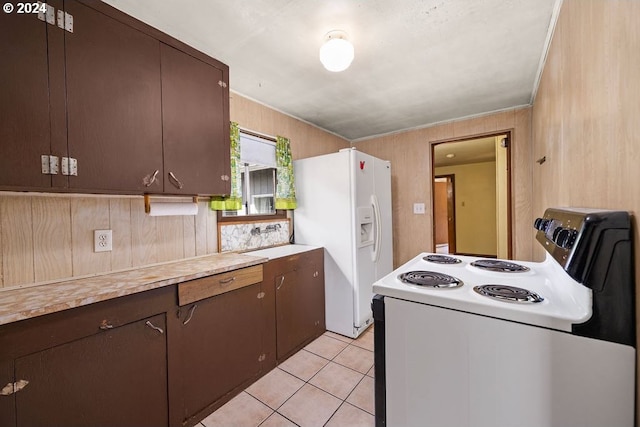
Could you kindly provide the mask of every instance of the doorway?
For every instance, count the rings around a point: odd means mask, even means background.
[[[456,253],[455,218],[455,175],[437,175],[434,180],[434,208],[433,213],[435,230],[434,234],[435,238],[435,253]]]
[[[433,243],[436,252],[464,255],[510,259],[512,255],[511,243],[510,172],[510,131],[500,133],[432,143],[432,147]]]

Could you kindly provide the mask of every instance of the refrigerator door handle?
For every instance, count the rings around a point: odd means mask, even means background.
[[[380,210],[378,200],[376,195],[371,195],[371,203],[373,207],[374,216],[375,236],[372,257],[373,262],[378,262],[380,256],[381,230]]]

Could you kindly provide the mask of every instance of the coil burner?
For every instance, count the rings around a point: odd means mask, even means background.
[[[423,260],[439,264],[457,264],[462,262],[460,259],[453,257],[445,255],[428,255],[424,257],[423,256]]]
[[[518,264],[502,260],[481,259],[473,262],[472,261],[470,265],[481,269],[498,272],[524,272],[529,271],[529,268]]]
[[[509,302],[526,303],[537,303],[542,302],[544,298],[535,293],[522,288],[507,285],[491,284],[476,286],[472,289],[481,295]]]
[[[431,271],[410,271],[399,275],[398,279],[404,283],[432,288],[453,288],[462,286],[463,282],[455,277],[440,273]]]

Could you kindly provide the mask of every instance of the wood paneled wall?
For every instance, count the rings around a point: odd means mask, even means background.
[[[534,212],[539,213],[547,206],[580,206],[626,210],[634,215],[634,234],[636,282],[640,276],[640,234],[637,217],[640,211],[640,90],[640,2],[628,0],[564,0],[561,10],[533,109],[532,128],[534,158],[547,157],[544,164],[534,166]],[[636,290],[636,311],[640,305],[640,293]],[[640,332],[640,323],[636,320],[636,330]],[[640,398],[635,407],[640,408]]]
[[[145,214],[143,197],[135,197],[13,193],[0,193],[0,289],[125,269],[217,252],[217,235],[216,214],[208,209],[206,202],[200,202],[198,217],[150,217]],[[242,127],[272,136],[281,135],[291,139],[293,157],[297,159],[336,151],[349,146],[348,141],[234,93],[231,102],[231,120],[239,122]],[[113,229],[113,252],[93,253],[93,233],[95,229]]]
[[[144,211],[143,197],[115,197],[37,194],[17,193],[2,193],[0,197],[0,223],[2,287],[11,287],[125,269],[217,252],[217,230],[215,213],[208,210],[207,202],[200,202],[198,216],[149,217]],[[113,251],[94,253],[94,233],[96,229],[113,229]]]
[[[428,207],[432,207],[431,184],[432,171],[431,150],[431,143],[512,130],[511,151],[511,170],[512,188],[511,192],[513,233],[512,240],[514,259],[531,260],[534,236],[532,225],[532,156],[530,135],[531,115],[530,107],[505,111],[480,117],[441,124],[430,127],[360,141],[355,144],[358,149],[380,158],[390,160],[392,171],[394,266],[401,265],[422,251],[433,251],[433,226],[432,209],[428,209],[426,215],[413,214],[413,203],[425,203]]]
[[[231,120],[236,122],[243,128],[271,136],[281,136],[290,138],[293,160],[331,153],[350,146],[349,141],[302,121],[270,108],[240,95],[232,92],[230,103]]]

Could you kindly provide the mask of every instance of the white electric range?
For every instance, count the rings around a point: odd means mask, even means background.
[[[547,209],[544,217],[536,220],[537,238],[547,252],[545,261],[539,263],[426,253],[420,254],[374,284],[374,291],[376,411],[376,426],[412,426],[491,427],[510,426],[541,427],[633,425],[635,401],[635,340],[634,281],[629,214],[625,212],[577,209]]]

